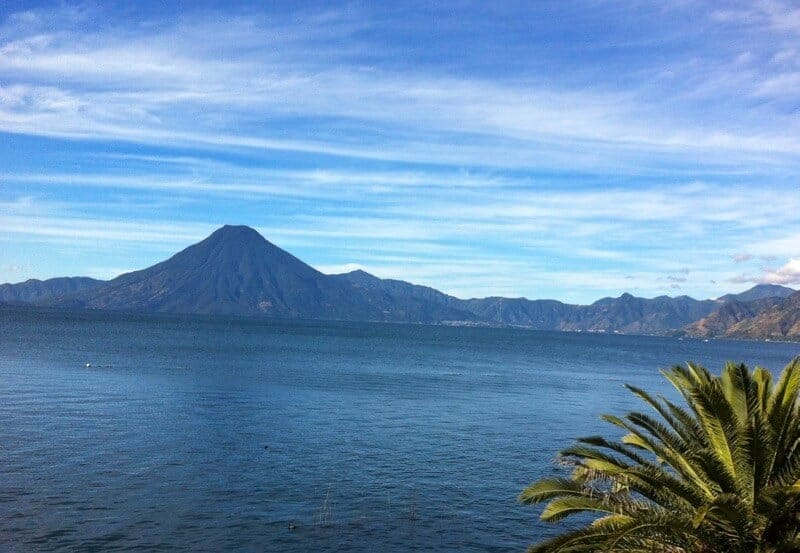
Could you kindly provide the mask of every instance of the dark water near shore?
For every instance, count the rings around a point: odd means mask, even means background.
[[[536,510],[516,504],[516,495],[530,481],[555,471],[554,454],[577,436],[607,431],[597,416],[637,406],[621,385],[627,381],[655,391],[667,391],[656,369],[693,359],[716,369],[728,358],[780,370],[800,349],[798,344],[763,343],[536,332],[504,329],[454,328],[402,325],[264,321],[21,311],[0,310],[0,551],[184,550],[189,551],[518,551],[554,530],[538,521]]]

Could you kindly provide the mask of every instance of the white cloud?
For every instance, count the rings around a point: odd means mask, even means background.
[[[104,242],[104,247],[121,242],[146,243],[154,243],[171,245],[182,244],[188,245],[210,233],[215,228],[213,225],[197,223],[172,223],[160,221],[117,221],[84,217],[68,217],[32,215],[5,215],[0,212],[0,226],[5,234],[62,242],[85,241]]]
[[[282,246],[313,253],[324,267],[362,266],[382,276],[420,281],[462,295],[501,294],[538,296],[537,290],[556,284],[567,290],[632,290],[660,294],[682,267],[693,267],[683,284],[688,292],[705,293],[708,282],[733,278],[729,253],[784,259],[797,257],[799,196],[794,179],[800,169],[800,123],[793,103],[798,47],[793,34],[795,11],[786,3],[736,4],[710,24],[708,44],[658,50],[666,55],[657,65],[621,68],[610,78],[579,63],[553,69],[554,60],[542,59],[520,74],[464,70],[456,66],[406,62],[387,44],[368,43],[373,21],[355,8],[293,19],[209,14],[143,24],[111,19],[102,28],[93,24],[93,13],[78,9],[28,12],[10,16],[0,30],[0,131],[84,140],[119,140],[118,153],[82,157],[51,171],[1,166],[0,238],[49,244],[78,242],[94,252],[99,245],[165,251],[199,240],[216,226],[216,218],[241,217]],[[109,258],[100,267],[127,267],[125,259]],[[730,26],[745,39],[726,44]],[[197,202],[195,211],[178,209],[177,202]]]
[[[775,118],[752,118],[752,125],[731,127],[724,118],[691,124],[692,117],[663,116],[662,98],[652,97],[653,91],[558,85],[546,81],[503,81],[385,68],[360,64],[339,45],[353,39],[353,23],[343,16],[332,27],[271,22],[255,16],[182,21],[169,25],[98,28],[69,26],[53,16],[42,19],[47,32],[29,29],[29,22],[0,45],[0,75],[10,84],[0,89],[0,129],[11,132],[80,138],[110,138],[157,144],[194,144],[217,148],[264,148],[379,159],[514,166],[559,162],[601,166],[622,160],[630,161],[642,150],[661,155],[690,155],[707,163],[734,164],[724,152],[735,151],[745,155],[791,156],[800,151],[800,140],[784,124],[769,125]],[[269,132],[296,117],[325,118],[325,131],[311,141],[304,132],[284,133]],[[329,43],[316,37],[321,29],[339,39]],[[358,136],[335,131],[359,126]],[[689,103],[683,107],[697,115]]]
[[[768,269],[760,280],[765,283],[786,285],[795,284],[800,284],[800,258],[794,258],[796,259],[791,259],[784,265],[776,269]]]

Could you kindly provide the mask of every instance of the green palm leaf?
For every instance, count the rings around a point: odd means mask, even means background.
[[[631,413],[624,417],[605,415],[603,419],[626,433],[616,441],[599,436],[578,439],[577,443],[561,452],[561,458],[574,467],[571,477],[543,479],[524,489],[519,500],[527,504],[546,503],[540,518],[555,523],[580,512],[595,517],[587,525],[531,547],[533,553],[635,552],[682,553],[800,553],[800,357],[790,363],[774,384],[770,372],[760,367],[751,372],[745,365],[727,363],[719,377],[693,363],[662,372],[685,400],[684,407],[635,387],[627,387],[656,413]]]

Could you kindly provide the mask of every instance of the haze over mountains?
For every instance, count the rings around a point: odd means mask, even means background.
[[[43,306],[139,312],[225,314],[289,318],[459,324],[510,325],[542,330],[667,334],[679,331],[690,336],[792,339],[800,336],[800,294],[789,288],[772,285],[760,285],[740,294],[730,294],[715,300],[696,300],[687,296],[645,299],[626,294],[616,298],[604,298],[590,305],[572,305],[553,300],[493,297],[477,299],[459,299],[434,289],[397,280],[381,279],[361,270],[339,275],[325,275],[263,238],[257,231],[245,226],[223,226],[202,241],[147,269],[128,273],[106,282],[80,277],[0,285],[0,302]]]
[[[0,303],[41,303],[101,285],[103,281],[85,277],[60,277],[44,281],[33,279],[17,284],[0,284]]]

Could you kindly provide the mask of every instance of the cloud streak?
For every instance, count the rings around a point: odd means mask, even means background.
[[[490,10],[471,4],[423,14],[400,2],[382,8],[336,4],[321,12],[254,7],[225,13],[201,10],[157,16],[134,7],[124,15],[98,5],[0,14],[0,133],[16,154],[0,160],[0,238],[8,247],[6,266],[26,266],[36,276],[81,272],[81,268],[145,266],[227,222],[250,224],[312,264],[328,268],[362,266],[381,276],[413,280],[464,296],[497,294],[556,297],[583,302],[628,290],[656,295],[678,284],[688,293],[706,297],[728,292],[715,282],[768,277],[737,274],[732,263],[773,256],[775,265],[798,258],[800,125],[794,101],[800,48],[796,9],[784,2],[643,6],[636,10],[606,2],[578,6],[567,1],[553,5],[554,17],[548,22],[528,7],[505,3]],[[48,267],[28,263],[29,250],[38,259],[50,259]],[[791,278],[781,266],[769,278]],[[70,253],[58,258],[48,248]],[[13,277],[0,266],[0,279]]]
[[[749,131],[716,119],[692,126],[685,117],[660,117],[660,100],[644,89],[614,90],[608,87],[567,87],[528,80],[518,83],[411,70],[389,70],[386,62],[363,66],[361,50],[351,54],[339,45],[353,38],[353,29],[371,24],[367,15],[356,24],[341,15],[326,31],[332,41],[318,41],[319,22],[304,20],[299,26],[255,16],[180,20],[175,24],[93,27],[79,18],[49,13],[35,15],[41,22],[14,29],[0,48],[0,75],[11,84],[0,87],[0,128],[8,132],[88,139],[120,139],[134,142],[302,152],[369,159],[530,167],[545,156],[579,159],[585,150],[583,165],[601,164],[609,155],[620,161],[635,164],[643,151],[665,156],[705,158],[704,163],[730,163],[729,151],[750,157],[768,155],[773,163],[792,161],[800,148],[797,134],[784,131],[775,113],[767,114],[775,126],[753,125]],[[324,120],[311,137],[304,127],[287,134],[300,117]],[[697,114],[695,106],[686,101],[687,114]]]

